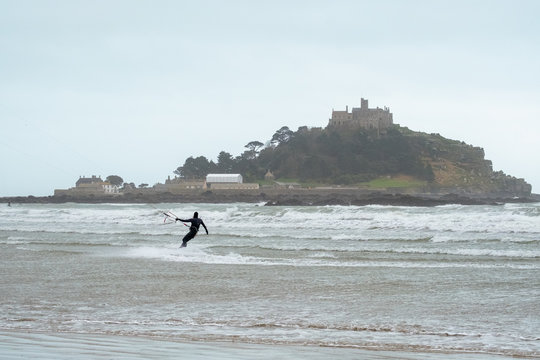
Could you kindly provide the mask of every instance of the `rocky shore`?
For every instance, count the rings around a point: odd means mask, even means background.
[[[502,194],[467,194],[445,193],[441,194],[425,193],[408,194],[373,191],[343,190],[336,189],[323,191],[309,190],[285,191],[220,191],[186,192],[181,194],[163,193],[133,193],[116,196],[105,195],[99,196],[94,195],[84,196],[53,196],[37,197],[33,196],[21,197],[8,197],[0,198],[0,202],[11,204],[22,203],[66,203],[70,202],[79,203],[232,203],[236,202],[263,203],[267,206],[299,206],[350,205],[360,206],[369,205],[418,206],[434,206],[450,204],[475,205],[497,205],[507,203],[532,202],[540,202],[540,194],[534,194],[524,197],[518,197]]]

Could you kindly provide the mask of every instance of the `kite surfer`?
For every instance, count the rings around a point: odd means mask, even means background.
[[[208,234],[208,232],[207,228],[202,219],[198,217],[198,212],[194,212],[193,217],[194,218],[188,219],[181,219],[177,217],[176,220],[177,221],[187,222],[191,223],[190,229],[188,233],[184,236],[183,240],[181,247],[185,247],[187,246],[187,242],[194,238],[196,235],[199,229],[199,228],[201,224],[204,228],[207,234]]]

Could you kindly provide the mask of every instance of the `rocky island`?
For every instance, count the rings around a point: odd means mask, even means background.
[[[124,183],[119,176],[109,176],[105,182],[100,177],[80,178],[73,189],[55,190],[54,196],[3,198],[4,202],[142,202],[146,203],[165,202],[260,202],[270,205],[362,205],[373,204],[419,206],[430,206],[453,203],[464,204],[495,204],[513,201],[539,201],[540,197],[531,193],[531,185],[524,180],[493,170],[491,161],[486,159],[482,148],[446,138],[440,135],[412,131],[393,122],[393,115],[388,108],[369,108],[367,100],[361,99],[361,107],[333,112],[326,128],[301,126],[296,132],[285,126],[279,129],[266,144],[253,140],[244,147],[248,150],[236,157],[222,150],[214,162],[202,156],[189,158],[174,171],[176,177],[150,187]]]

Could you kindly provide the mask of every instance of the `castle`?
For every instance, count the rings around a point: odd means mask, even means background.
[[[352,112],[348,112],[348,105],[345,111],[338,111],[332,110],[332,116],[329,120],[329,126],[347,126],[358,127],[368,129],[375,129],[379,130],[389,128],[393,123],[393,117],[391,111],[386,107],[383,109],[378,108],[372,109],[368,109],[368,100],[361,98],[361,108],[352,108]]]

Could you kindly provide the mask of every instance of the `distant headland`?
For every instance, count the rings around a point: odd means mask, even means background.
[[[153,185],[126,183],[119,175],[110,175],[104,181],[100,176],[80,177],[71,189],[56,189],[51,197],[21,197],[3,198],[4,202],[198,202],[264,202],[269,205],[323,205],[327,204],[356,205],[376,204],[426,206],[454,203],[467,204],[491,204],[513,201],[540,201],[538,195],[531,194],[532,188],[526,181],[492,169],[492,162],[484,158],[484,150],[457,140],[447,139],[440,135],[417,132],[394,123],[393,115],[388,108],[369,108],[367,99],[361,98],[360,107],[339,111],[333,110],[326,128],[302,126],[296,132],[283,125],[267,142],[252,141],[245,145],[245,151],[236,157],[225,151],[220,152],[215,162],[202,156],[189,158],[174,170],[175,177]]]

